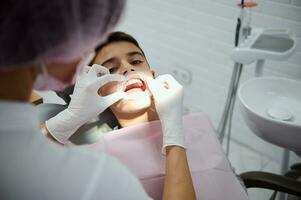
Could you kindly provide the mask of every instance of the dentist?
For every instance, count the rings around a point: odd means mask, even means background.
[[[79,149],[68,148],[50,142],[40,133],[39,124],[35,107],[27,103],[32,89],[44,89],[61,90],[74,82],[75,76],[80,75],[76,82],[75,91],[68,109],[59,115],[50,125],[58,135],[57,139],[63,143],[69,136],[65,134],[73,131],[86,122],[123,97],[124,93],[116,93],[103,97],[97,95],[97,90],[102,86],[111,81],[123,81],[123,76],[111,75],[103,68],[96,65],[91,68],[85,67],[85,53],[103,41],[104,37],[117,23],[125,2],[121,0],[62,0],[42,1],[34,0],[3,1],[0,8],[0,156],[1,160],[0,169],[0,199],[95,199],[150,199],[137,179],[120,163],[116,159],[104,154],[95,154]],[[171,76],[167,75],[154,80],[149,80],[148,84],[153,94],[163,130],[163,151],[166,156],[166,174],[163,199],[196,199],[187,162],[182,125],[183,88]]]

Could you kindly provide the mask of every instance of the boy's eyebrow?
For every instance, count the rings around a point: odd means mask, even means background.
[[[143,57],[145,56],[140,52],[138,51],[135,51],[127,53],[127,56],[133,56],[138,54],[139,55]]]
[[[112,58],[111,58],[105,61],[100,65],[105,66],[105,64],[113,62],[116,58],[114,57]]]

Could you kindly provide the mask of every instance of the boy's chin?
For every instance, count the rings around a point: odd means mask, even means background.
[[[145,99],[145,102],[137,102],[134,100],[122,100],[119,104],[114,107],[114,110],[118,112],[119,113],[128,114],[132,114],[141,112],[146,110],[150,108],[151,104],[149,100]]]
[[[138,104],[139,102],[140,101],[146,101],[144,100],[150,98],[150,94],[149,91],[136,91],[138,92],[126,93],[126,96],[122,99],[125,100],[137,101]]]

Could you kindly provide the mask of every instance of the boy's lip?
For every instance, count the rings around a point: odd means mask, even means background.
[[[132,74],[127,77],[127,81],[123,84],[123,86],[122,90],[125,92],[127,92],[133,89],[139,89],[143,91],[143,92],[147,89],[147,85],[145,79],[138,74]]]

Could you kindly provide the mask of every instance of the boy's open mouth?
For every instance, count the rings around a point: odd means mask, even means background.
[[[147,87],[146,88],[146,83],[139,75],[136,75],[132,76],[128,79],[124,85],[123,90],[125,92],[135,92],[140,91],[144,92],[145,91]]]

